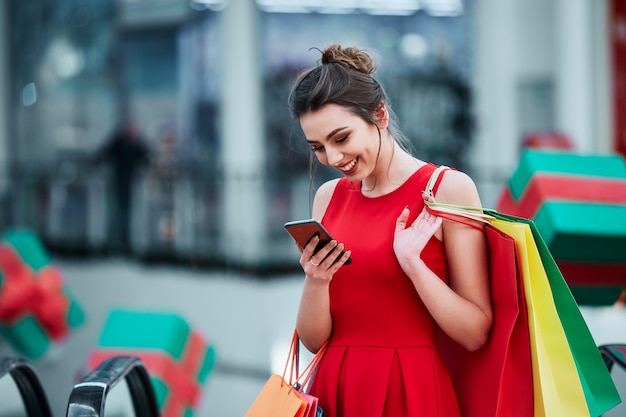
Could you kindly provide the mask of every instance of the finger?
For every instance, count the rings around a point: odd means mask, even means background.
[[[320,264],[325,261],[328,257],[328,254],[332,252],[337,246],[338,244],[336,240],[331,240],[313,255],[312,256],[313,260],[316,264]]]
[[[406,206],[402,211],[399,217],[397,218],[395,230],[397,232],[404,230],[406,228],[406,224],[408,220],[410,212],[409,207],[410,206]]]
[[[335,263],[340,261],[342,257],[342,251],[343,253],[345,247],[343,243],[340,243],[329,253],[325,260],[329,260],[331,263],[331,265]]]
[[[422,197],[424,201],[428,201],[433,203],[436,202],[433,194],[425,191],[422,192]]]
[[[426,208],[425,206],[421,211],[416,219],[413,223],[413,225],[419,224],[421,222],[427,219],[429,219],[428,218],[430,214]]]
[[[303,251],[302,252],[304,256],[305,254],[310,258],[313,254],[316,247],[319,242],[320,236],[316,235],[309,240],[303,249]]]
[[[351,251],[346,251],[342,254],[344,255],[339,255],[329,269],[330,270],[334,273],[335,272],[345,264],[345,262],[349,259],[351,255]]]

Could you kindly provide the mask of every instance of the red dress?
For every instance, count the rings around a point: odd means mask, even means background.
[[[460,417],[457,401],[449,375],[437,349],[437,325],[423,304],[412,283],[397,262],[392,246],[395,223],[403,208],[409,204],[411,212],[410,225],[421,211],[424,203],[421,194],[435,166],[429,163],[418,170],[400,187],[388,194],[374,198],[365,197],[360,191],[360,183],[352,183],[343,177],[337,185],[322,222],[335,238],[352,251],[353,264],[342,267],[335,275],[330,285],[330,305],[333,322],[333,329],[328,348],[311,384],[311,393],[318,397],[325,417]],[[442,243],[433,237],[423,251],[422,257],[426,263],[442,280],[447,281],[447,270]]]

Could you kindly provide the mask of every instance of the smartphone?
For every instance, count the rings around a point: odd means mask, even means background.
[[[314,251],[316,253],[329,242],[333,239],[330,234],[321,223],[314,219],[307,219],[305,220],[300,220],[287,222],[284,226],[285,230],[290,234],[300,247],[304,248],[309,241],[316,235],[318,235],[320,239]],[[349,258],[344,264],[351,264],[353,259]],[[342,251],[339,257],[340,257],[345,253]]]

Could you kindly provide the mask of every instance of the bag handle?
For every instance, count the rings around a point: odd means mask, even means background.
[[[426,185],[426,189],[423,191],[426,193],[430,196],[433,196],[433,190],[438,181],[439,177],[444,170],[450,169],[449,167],[444,165],[440,165],[434,170],[429,179],[429,180]]]
[[[328,345],[328,341],[325,342],[302,372],[302,374],[299,374],[299,337],[296,330],[294,331],[287,360],[283,372],[283,381],[286,381],[286,376],[289,375],[289,385],[293,386],[298,392],[302,392],[305,386],[309,383],[318,367],[325,352]],[[287,370],[289,367],[289,372],[287,375]]]
[[[482,208],[443,203],[433,202],[425,200],[425,207],[431,214],[467,225],[478,229],[482,229],[474,224],[466,222],[462,220],[471,220],[487,224],[496,217],[486,213],[489,211]],[[444,165],[439,165],[433,172],[426,185],[424,192],[430,196],[433,196],[433,190],[437,183],[442,173],[446,170],[451,168]]]

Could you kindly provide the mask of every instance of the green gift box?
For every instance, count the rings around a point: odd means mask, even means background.
[[[501,193],[497,206],[498,211],[526,218],[533,219],[559,266],[578,302],[582,304],[611,304],[617,300],[626,282],[626,163],[621,155],[584,155],[561,151],[528,149],[522,153],[517,167],[508,181],[508,186]]]
[[[110,356],[127,355],[139,357],[150,375],[162,417],[191,417],[201,400],[202,389],[215,363],[215,350],[198,331],[193,330],[183,318],[175,313],[158,311],[141,311],[114,309],[109,313],[98,341],[98,347],[90,354],[87,367],[92,370]]]
[[[67,337],[72,329],[81,325],[85,318],[83,310],[69,290],[63,282],[63,276],[59,268],[53,264],[51,259],[37,235],[29,230],[10,229],[1,235],[0,242],[0,333],[17,353],[31,359],[39,359],[48,351],[53,342],[61,342]]]

